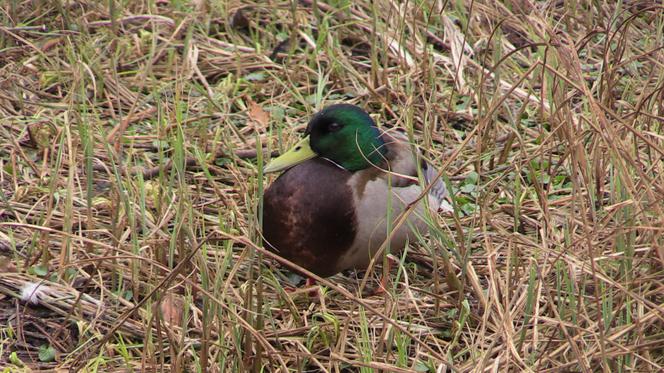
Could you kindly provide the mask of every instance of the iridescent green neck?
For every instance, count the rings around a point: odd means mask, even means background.
[[[310,136],[311,149],[320,156],[331,160],[351,172],[361,170],[381,163],[384,158],[386,151],[380,132],[371,118],[364,110],[352,105],[342,104],[330,106],[318,113],[310,122],[307,131]]]

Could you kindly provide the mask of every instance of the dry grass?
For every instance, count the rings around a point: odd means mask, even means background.
[[[162,371],[494,371],[660,371],[664,367],[664,8],[655,1],[594,2],[468,1],[395,2],[305,1],[260,3],[196,1],[8,1],[0,8],[0,272],[0,364],[12,370],[58,368],[115,371],[152,369]],[[360,274],[342,274],[329,279],[315,298],[305,289],[290,293],[288,271],[261,249],[258,231],[262,189],[269,181],[259,170],[264,158],[294,142],[312,112],[338,101],[358,103],[373,112],[381,125],[403,127],[447,176],[455,192],[455,215],[434,217],[432,234],[414,243],[391,274],[392,288],[383,296],[362,296]],[[40,282],[37,304],[21,301],[21,289],[29,282]],[[369,287],[379,270],[369,271]]]

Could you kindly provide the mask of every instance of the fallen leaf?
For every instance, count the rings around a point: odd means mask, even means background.
[[[160,305],[160,310],[162,314],[164,322],[171,325],[176,326],[182,326],[182,319],[183,301],[181,297],[175,294],[170,293],[165,295]]]
[[[39,348],[38,356],[40,361],[43,362],[51,362],[55,361],[56,355],[56,351],[52,346],[48,345],[44,344],[46,345],[41,345]]]
[[[248,98],[248,114],[249,118],[258,124],[263,127],[267,127],[270,117],[269,113],[264,110],[261,106],[252,100]]]
[[[12,258],[1,256],[0,257],[0,273],[8,273],[12,272],[13,273],[17,272],[17,268]]]
[[[28,125],[28,131],[30,140],[33,146],[41,150],[46,149],[50,147],[56,132],[54,128],[50,124],[42,122],[39,122]]]

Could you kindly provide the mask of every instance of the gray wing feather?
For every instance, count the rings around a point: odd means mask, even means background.
[[[438,176],[438,170],[427,162],[423,158],[419,152],[413,157],[412,151],[406,135],[398,130],[393,129],[388,131],[383,132],[383,138],[389,151],[388,155],[390,158],[391,170],[397,174],[412,176],[417,177],[417,165],[419,161],[425,183],[428,185]],[[435,207],[440,211],[453,211],[452,207],[446,200],[448,193],[446,186],[442,178],[438,178],[429,191],[429,195],[434,199],[436,206],[430,206]],[[411,185],[413,181],[412,178],[401,178],[397,177],[392,179],[393,185],[397,187],[405,187]]]
[[[443,179],[441,177],[436,180],[429,190],[429,195],[433,197],[438,204],[438,209],[441,210],[450,211],[453,209],[445,199],[448,195],[447,189]],[[423,175],[427,185],[431,183],[438,175],[438,171],[427,162],[423,160],[421,164]]]

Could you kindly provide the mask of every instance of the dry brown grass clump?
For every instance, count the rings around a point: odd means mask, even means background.
[[[116,371],[153,369],[163,371],[478,371],[660,371],[664,365],[664,8],[656,1],[577,2],[485,1],[424,2],[274,1],[269,3],[194,1],[9,1],[0,8],[0,364],[12,370],[58,368]],[[363,274],[340,274],[328,280],[315,298],[306,289],[288,292],[293,277],[261,248],[258,225],[264,179],[258,170],[265,158],[294,142],[311,114],[325,105],[343,100],[368,108],[382,126],[401,126],[448,177],[454,191],[455,215],[434,217],[432,234],[412,244],[391,275],[391,289],[383,296],[368,296],[359,288]]]

